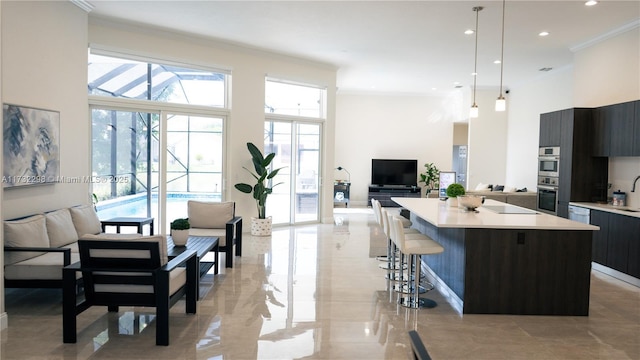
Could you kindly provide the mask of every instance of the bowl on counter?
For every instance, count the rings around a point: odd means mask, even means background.
[[[457,196],[458,202],[459,207],[469,211],[473,211],[484,203],[485,197],[477,195],[461,195]]]

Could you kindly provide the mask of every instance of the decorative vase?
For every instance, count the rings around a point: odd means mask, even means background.
[[[450,197],[446,201],[448,207],[458,207],[458,200],[459,199]]]
[[[189,230],[173,230],[172,228],[171,233],[172,239],[175,246],[185,246],[187,242],[189,235]]]
[[[268,218],[262,219],[254,217],[251,218],[251,235],[258,236],[270,236],[272,232],[272,218],[270,215]]]

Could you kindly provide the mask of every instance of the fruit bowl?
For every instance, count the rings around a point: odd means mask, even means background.
[[[484,201],[484,197],[483,196],[471,195],[459,195],[461,196],[457,196],[458,202],[458,206],[467,210],[473,211],[474,210],[482,205]]]

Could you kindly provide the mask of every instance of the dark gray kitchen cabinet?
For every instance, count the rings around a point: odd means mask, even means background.
[[[590,215],[590,223],[600,227],[600,231],[593,231],[592,244],[592,261],[607,266],[607,253],[608,227],[609,213],[603,211],[591,210]]]
[[[606,106],[607,110],[606,115],[608,118],[610,129],[610,147],[609,156],[634,156],[633,150],[634,136],[635,108],[635,102],[627,102],[624,103]]]
[[[634,101],[634,125],[633,146],[633,152],[634,156],[640,156],[640,100],[636,100],[638,101]]]
[[[632,101],[623,103],[604,106],[593,109],[594,128],[593,139],[593,156],[599,156],[613,157],[624,156],[640,156],[640,101]]]
[[[559,119],[560,127],[560,150],[558,192],[557,215],[563,217],[568,217],[568,203],[572,201],[583,201],[590,202],[606,199],[606,186],[608,175],[608,159],[603,157],[592,157],[593,122],[592,109],[588,108],[572,108],[554,112]]]
[[[640,234],[640,218],[612,213],[603,211],[591,210],[590,223],[600,227],[600,231],[594,231],[592,239],[592,260],[605,266],[640,279],[640,239],[638,234]]]
[[[560,146],[561,120],[562,114],[558,111],[542,114],[540,116],[539,144],[540,147],[556,146]]]

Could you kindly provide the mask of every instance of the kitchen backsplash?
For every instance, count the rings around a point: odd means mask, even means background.
[[[609,199],[611,198],[614,191],[619,190],[626,193],[627,206],[634,208],[640,208],[640,179],[636,184],[636,191],[632,193],[631,191],[634,179],[640,175],[640,157],[611,157],[609,160],[609,182],[611,186],[608,192]]]

